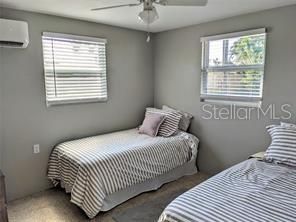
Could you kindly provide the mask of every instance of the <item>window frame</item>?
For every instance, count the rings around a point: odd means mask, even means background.
[[[108,43],[107,39],[103,38],[94,37],[78,35],[61,33],[53,32],[42,32],[42,51],[43,61],[44,83],[45,91],[46,103],[47,107],[62,105],[76,104],[89,103],[97,103],[101,102],[101,103],[109,101],[108,100],[108,85],[107,64],[107,43]],[[49,100],[47,95],[46,74],[44,51],[43,38],[45,37],[50,38],[54,38],[69,39],[69,42],[73,41],[73,42],[77,41],[84,42],[82,41],[100,43],[105,45],[105,65],[106,91],[106,97],[104,98],[80,98],[82,99],[74,98],[52,100]]]
[[[225,104],[233,104],[241,106],[256,107],[260,107],[263,99],[263,91],[265,71],[266,52],[267,32],[266,28],[261,28],[255,29],[245,31],[235,32],[217,35],[209,36],[202,37],[200,40],[202,45],[201,66],[200,87],[200,101],[205,102]],[[246,65],[242,66],[234,65],[228,65],[230,66],[225,65],[220,67],[212,67],[208,66],[210,57],[209,54],[209,41],[222,40],[233,38],[248,36],[252,36],[254,35],[265,35],[264,56],[262,65]],[[229,96],[221,95],[210,95],[204,93],[204,82],[205,82],[204,78],[207,78],[207,74],[212,71],[241,71],[243,70],[254,70],[263,72],[262,76],[260,94],[262,94],[258,97]]]

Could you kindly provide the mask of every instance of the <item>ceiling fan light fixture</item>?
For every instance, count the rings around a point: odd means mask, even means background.
[[[138,16],[140,20],[146,24],[148,24],[148,25],[154,22],[158,19],[159,19],[159,16],[157,12],[155,7],[152,7],[154,8],[148,10],[146,9],[141,12],[140,12]]]

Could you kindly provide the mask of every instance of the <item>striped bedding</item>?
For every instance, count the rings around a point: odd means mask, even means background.
[[[242,222],[283,222],[296,221],[296,168],[268,163],[254,159],[250,159],[235,166],[213,177],[177,198],[166,208],[160,217],[159,222],[216,222],[220,221],[235,222],[239,221]]]
[[[294,127],[284,126],[272,125],[267,127],[267,131],[268,131],[272,139],[272,141],[270,145],[266,151],[265,158],[267,161],[272,162],[289,165],[295,167],[296,167],[296,128]]]
[[[49,164],[48,177],[56,186],[60,183],[66,187],[71,193],[71,202],[83,209],[89,218],[95,217],[100,211],[103,205],[103,201],[106,196],[131,186],[156,177],[184,164],[196,157],[197,153],[198,139],[192,135],[181,131],[174,136],[168,138],[158,137],[150,137],[146,135],[138,134],[136,129],[124,131],[92,137],[63,143],[55,147],[50,157]]]

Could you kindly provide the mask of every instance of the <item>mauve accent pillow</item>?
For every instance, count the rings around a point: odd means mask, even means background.
[[[145,118],[142,125],[140,126],[139,131],[140,134],[146,134],[153,137],[157,136],[159,129],[164,120],[165,120],[166,116],[161,114],[155,113],[148,113],[150,114],[146,114]]]

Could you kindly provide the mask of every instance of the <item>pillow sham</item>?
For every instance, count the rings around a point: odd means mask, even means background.
[[[159,129],[164,120],[165,120],[166,116],[161,114],[155,113],[148,113],[150,114],[146,115],[144,120],[142,124],[139,129],[139,133],[141,134],[145,134],[153,137],[157,136]]]
[[[272,139],[272,141],[265,154],[264,158],[266,161],[273,162],[281,164],[285,164],[291,166],[296,167],[296,129],[276,125],[272,125],[267,127],[267,130],[270,135]]]
[[[164,105],[163,105],[162,109],[164,110],[178,112],[182,115],[179,125],[179,129],[183,131],[187,132],[193,118],[193,117],[194,116],[189,113],[183,111],[177,110],[168,106]]]
[[[168,111],[154,108],[147,108],[146,111],[146,115],[148,115],[152,113],[156,113],[158,114],[165,115],[166,118],[165,119],[159,128],[158,134],[156,135],[164,137],[169,137],[173,135],[178,129],[179,123],[181,119],[182,115],[180,113],[172,111]]]

